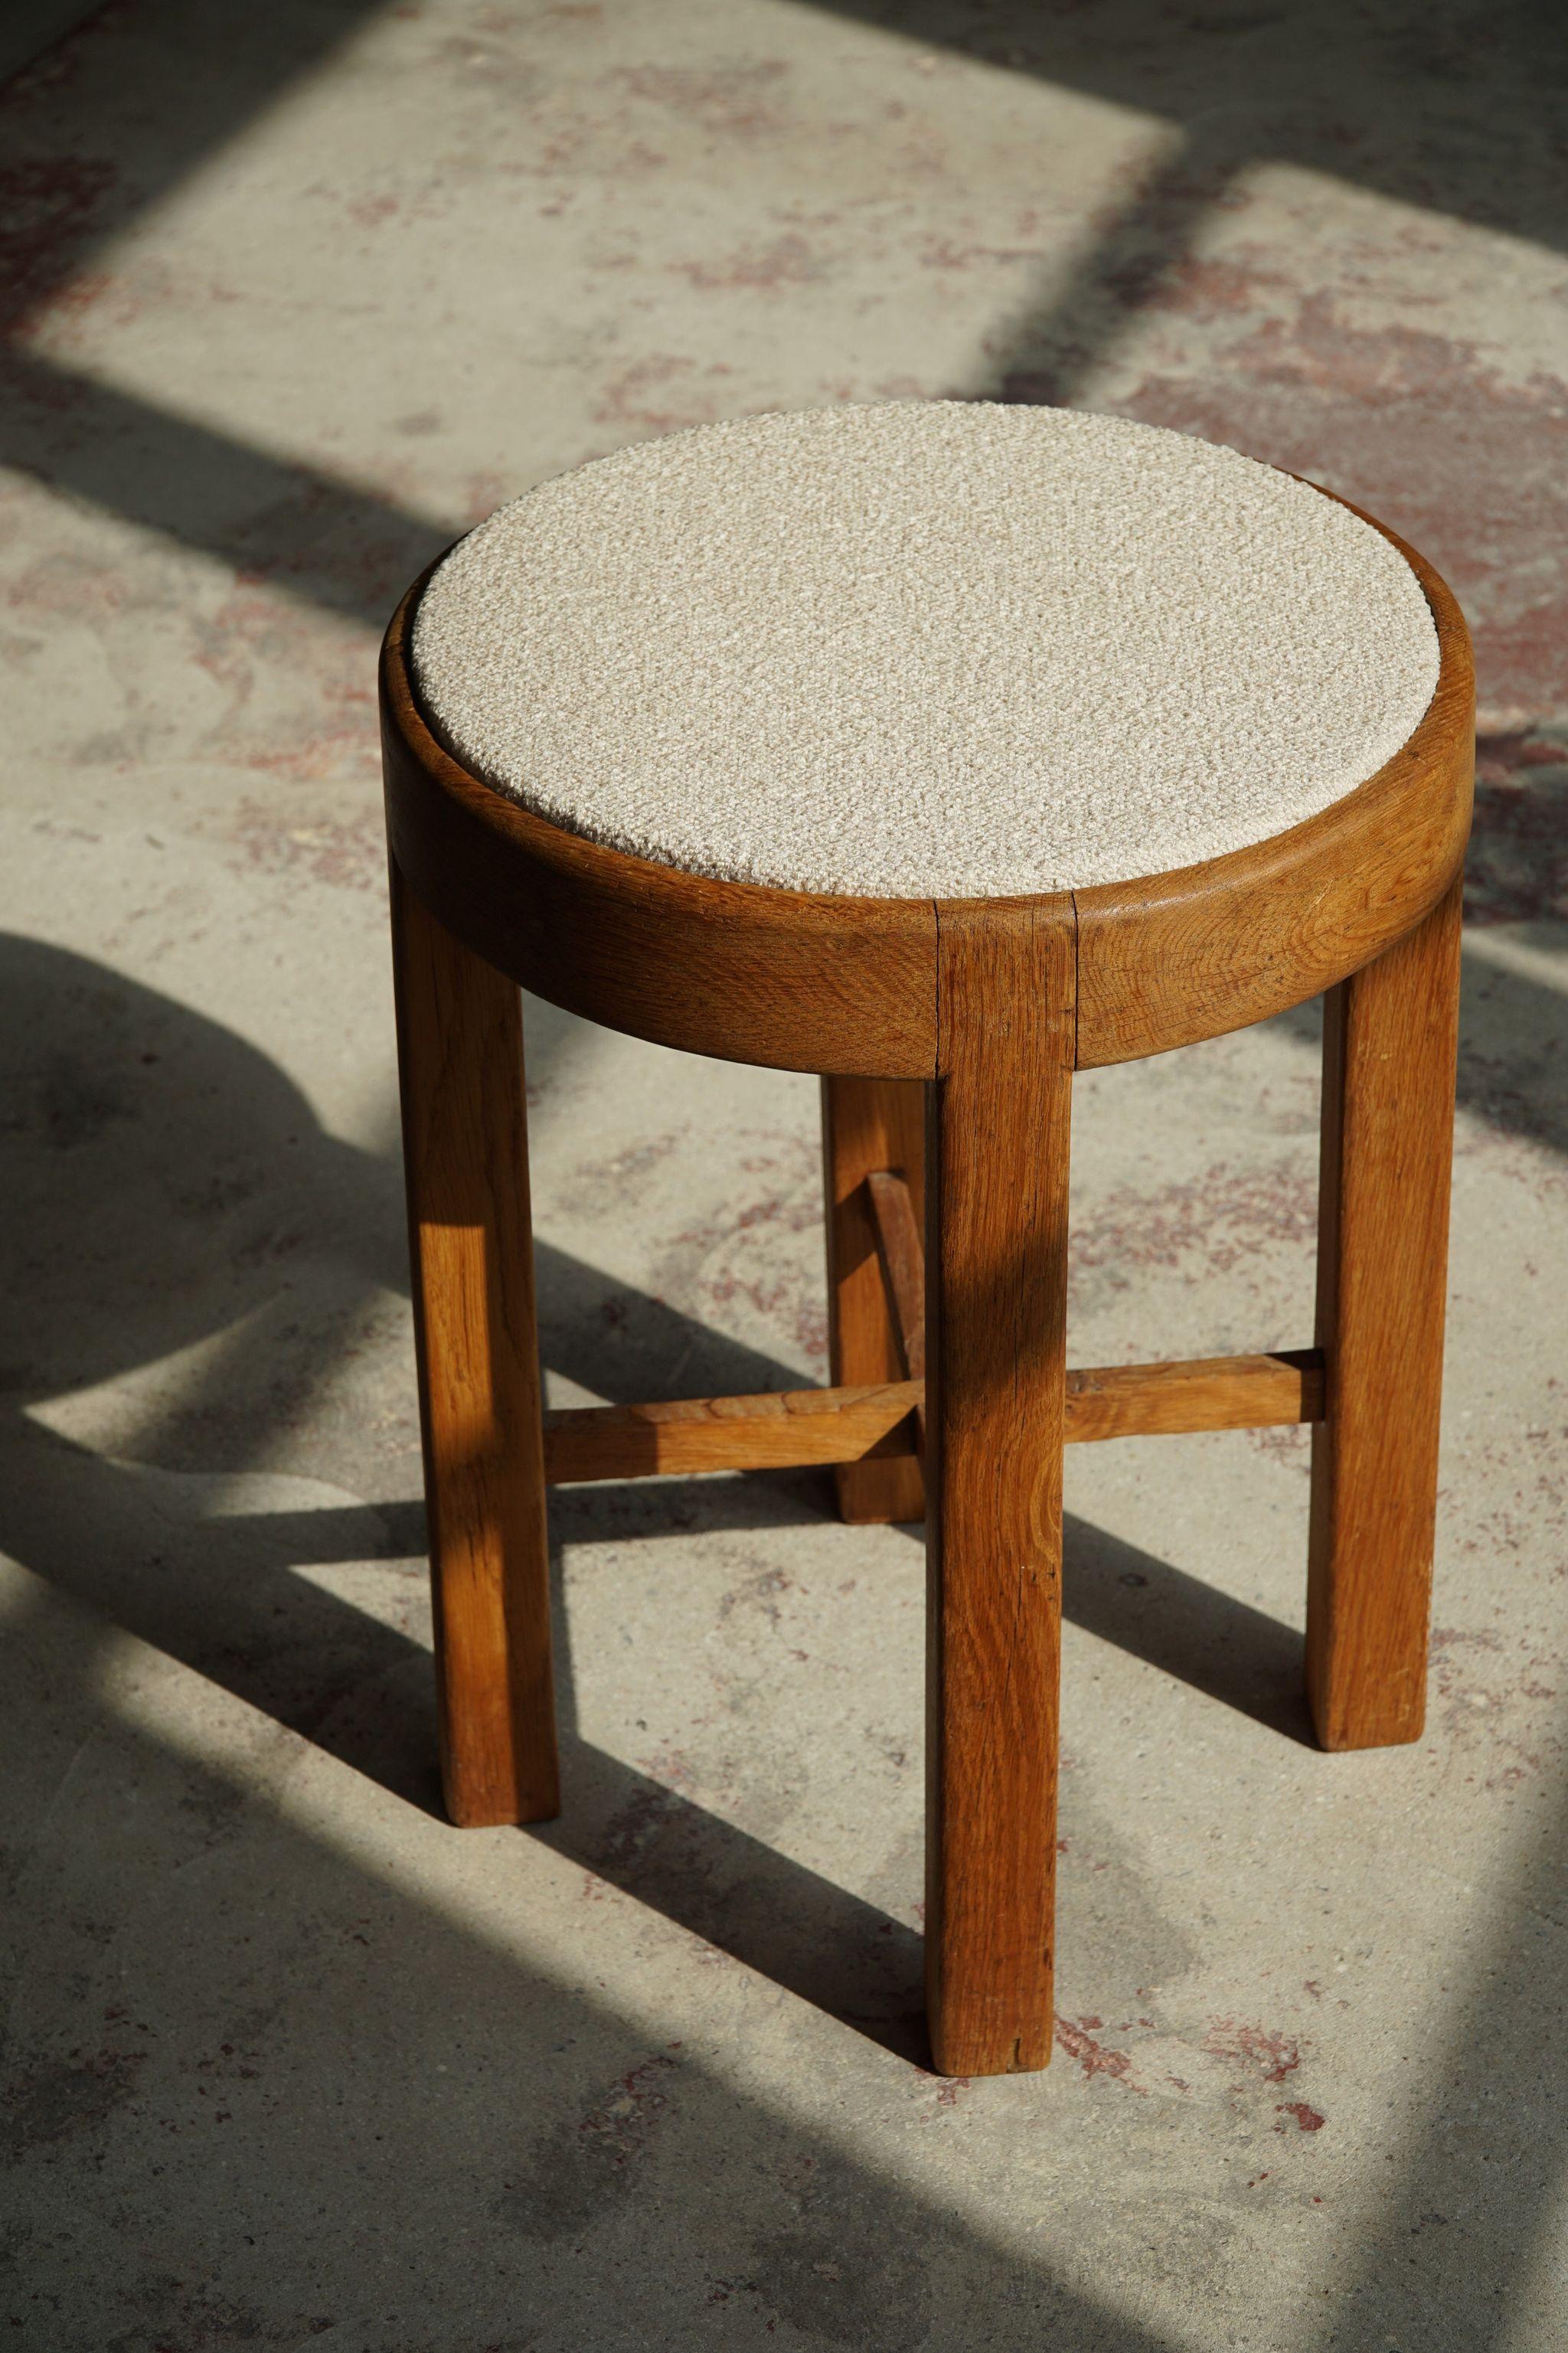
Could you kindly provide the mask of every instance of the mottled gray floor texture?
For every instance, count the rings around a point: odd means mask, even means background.
[[[719,2346],[854,2353],[1547,2353],[1564,2340],[1563,1599],[1568,1562],[1568,273],[1558,16],[1520,5],[793,5],[793,0],[117,0],[0,91],[0,1497],[5,2041],[0,2331],[25,2353],[629,2353]],[[1042,2075],[942,2083],[922,2065],[919,2037],[921,1556],[917,1533],[840,1526],[816,1474],[603,1488],[553,1504],[568,1801],[540,1832],[457,1833],[438,1815],[373,697],[375,638],[397,593],[455,533],[561,468],[683,424],[850,399],[980,396],[1110,410],[1227,442],[1330,484],[1412,539],[1458,591],[1476,631],[1480,708],[1430,1726],[1418,1746],[1328,1758],[1309,1744],[1300,1694],[1307,1447],[1298,1432],[1076,1449],[1070,1460],[1058,2052]],[[815,1084],[678,1058],[528,1007],[543,1351],[560,1400],[753,1389],[820,1377],[826,1365]],[[1300,1344],[1310,1335],[1319,1030],[1315,1008],[1079,1089],[1071,1352],[1079,1363]]]

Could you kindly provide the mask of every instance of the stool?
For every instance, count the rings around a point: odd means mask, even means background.
[[[664,437],[550,480],[483,523],[412,587],[389,628],[382,676],[395,979],[445,1791],[457,1823],[530,1822],[558,1810],[544,1510],[551,1482],[834,1463],[846,1520],[926,1519],[929,1573],[927,2005],[935,2067],[969,2075],[1037,2068],[1050,2055],[1063,1443],[1309,1420],[1313,1426],[1306,1673],[1318,1737],[1331,1750],[1415,1739],[1421,1731],[1436,1458],[1456,1042],[1460,866],[1468,828],[1474,725],[1469,647],[1452,593],[1394,533],[1316,487],[1183,435],[1071,412],[946,402],[880,404],[752,418]],[[782,1394],[542,1412],[535,1335],[519,985],[609,1028],[710,1057],[824,1074],[832,1387]],[[1068,1371],[1065,1316],[1071,1074],[1226,1033],[1327,990],[1316,1345],[1290,1353]]]

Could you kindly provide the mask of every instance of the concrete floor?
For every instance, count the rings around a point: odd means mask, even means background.
[[[1563,1704],[1568,906],[1568,210],[1558,12],[1405,0],[962,6],[668,0],[552,5],[116,0],[0,93],[5,691],[4,1382],[5,2050],[5,2342],[45,2353],[200,2353],[228,2344],[352,2353],[612,2353],[648,2347],[1542,2353],[1563,2343]],[[1106,407],[1205,433],[1321,478],[1405,530],[1451,577],[1477,626],[1483,733],[1457,1167],[1451,1342],[1430,1731],[1414,1749],[1328,1758],[1307,1743],[1299,1696],[1307,1447],[1298,1432],[1083,1448],[1071,1456],[1058,2055],[1042,2077],[941,2083],[918,2064],[921,1562],[913,1531],[843,1529],[817,1475],[631,1485],[557,1498],[569,1799],[543,1832],[455,1833],[437,1817],[372,693],[374,638],[403,582],[451,533],[546,473],[670,426],[765,407],[965,391]],[[545,1356],[558,1398],[696,1393],[820,1376],[824,1338],[813,1082],[661,1054],[533,1008],[529,1026]],[[1072,1350],[1079,1361],[1300,1343],[1310,1335],[1317,1066],[1313,1011],[1080,1087]]]

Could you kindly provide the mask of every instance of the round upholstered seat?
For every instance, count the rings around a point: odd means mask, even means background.
[[[574,835],[691,874],[819,894],[946,899],[1076,891],[1166,871],[1270,839],[1326,810],[1377,773],[1416,731],[1439,680],[1439,641],[1423,585],[1388,536],[1316,489],[1228,449],[1121,419],[1058,410],[939,401],[865,405],[748,418],[644,442],[542,484],[470,533],[436,569],[413,614],[410,670],[426,716],[468,773]]]

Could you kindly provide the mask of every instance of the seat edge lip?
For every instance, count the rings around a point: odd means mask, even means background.
[[[1079,930],[1079,1068],[1134,1059],[1247,1026],[1304,1001],[1348,976],[1414,929],[1441,899],[1462,869],[1473,813],[1475,691],[1471,641],[1458,599],[1437,570],[1392,528],[1346,498],[1310,483],[1379,532],[1408,562],[1427,601],[1438,638],[1439,673],[1426,711],[1406,741],[1369,778],[1300,824],[1211,860],[1122,881],[1079,888],[1073,894]]]
[[[617,906],[666,911],[707,928],[733,923],[751,935],[858,944],[874,964],[883,951],[934,969],[935,928],[942,909],[987,913],[999,923],[1052,913],[1079,932],[1079,1068],[1139,1058],[1248,1025],[1321,993],[1404,935],[1437,902],[1464,860],[1473,798],[1474,676],[1468,633],[1456,596],[1439,573],[1391,527],[1340,494],[1308,482],[1379,533],[1411,565],[1437,628],[1440,669],[1427,709],[1405,744],[1370,777],[1315,814],[1257,842],[1178,869],[1048,893],[963,899],[810,893],[669,867],[576,833],[475,775],[441,742],[421,702],[408,656],[413,614],[446,549],[410,585],[392,615],[380,652],[381,704],[387,738],[388,836],[409,881],[440,914],[434,878],[403,852],[411,846],[395,769],[409,765],[429,787],[527,861],[591,892],[608,917]],[[934,1034],[934,1009],[910,1008],[896,1028]],[[897,1057],[906,1075],[912,1059],[907,1042]]]
[[[479,776],[444,744],[419,695],[408,655],[409,631],[421,595],[449,548],[423,570],[398,602],[383,639],[380,665],[384,712],[405,747],[434,783],[460,797],[479,819],[537,856],[576,867],[628,892],[655,892],[669,886],[712,899],[715,907],[731,896],[761,920],[807,922],[835,913],[842,919],[897,924],[900,918],[926,921],[932,902],[931,893],[895,897],[808,892],[732,878],[710,876],[640,856],[573,829]]]
[[[900,900],[818,896],[700,875],[640,858],[571,832],[476,776],[440,743],[424,712],[408,664],[408,626],[434,563],[402,596],[382,643],[380,682],[388,848],[410,889],[471,950],[549,1002],[617,1030],[679,1050],[749,1064],[828,1074],[928,1079],[934,1074],[937,1048],[935,905],[929,896]]]

